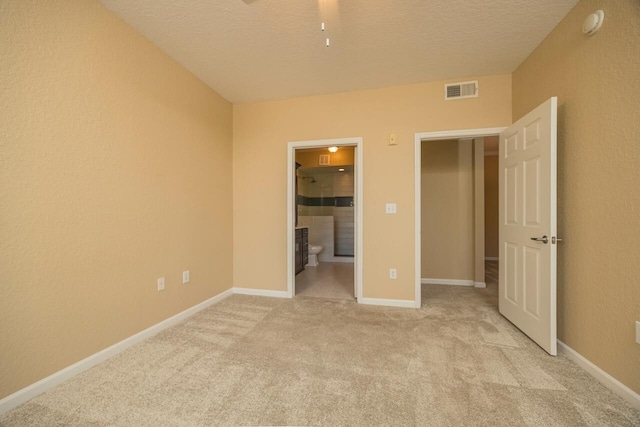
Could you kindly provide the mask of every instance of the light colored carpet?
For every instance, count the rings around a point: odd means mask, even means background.
[[[306,267],[305,270],[298,274],[295,279],[296,296],[317,297],[335,299],[354,300],[354,263],[325,262],[321,262],[317,267]]]
[[[497,313],[495,283],[484,289],[427,285],[423,286],[424,306],[421,310],[364,306],[346,301],[299,297],[292,300],[235,295],[82,374],[2,416],[0,425],[6,426],[215,426],[262,425],[368,426],[381,425],[424,426],[640,426],[640,414],[563,356],[550,357]]]

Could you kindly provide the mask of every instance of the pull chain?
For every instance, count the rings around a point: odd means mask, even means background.
[[[322,3],[321,12],[324,16],[325,19],[321,22],[321,28],[322,32],[327,32],[326,37],[325,44],[327,48],[330,47],[330,39],[328,35],[328,25],[325,25],[325,20],[328,24],[328,13],[327,0],[322,0]]]

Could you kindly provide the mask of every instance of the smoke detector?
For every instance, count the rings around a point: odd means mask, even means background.
[[[604,18],[604,10],[598,10],[590,15],[586,17],[583,23],[582,30],[583,33],[590,36],[594,34],[599,30],[602,25]]]

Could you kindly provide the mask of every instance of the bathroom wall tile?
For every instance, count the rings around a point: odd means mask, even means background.
[[[353,172],[346,172],[334,174],[333,181],[333,192],[334,196],[342,197],[345,196],[354,196],[354,176]]]
[[[299,224],[309,226],[309,243],[321,245],[325,248],[319,256],[320,262],[336,261],[334,254],[349,256],[354,255],[354,175],[352,171],[340,173],[319,171],[305,177],[307,179],[298,179],[301,190],[298,197],[299,205]]]
[[[334,241],[335,253],[336,255],[349,256],[354,256],[354,207],[337,207],[334,209],[335,237]]]
[[[319,260],[322,262],[327,262],[334,256],[334,220],[333,216],[317,216],[313,218],[312,228],[313,226],[313,235],[310,228],[310,237],[309,235],[310,242],[321,245],[325,248],[319,255]]]
[[[354,205],[354,198],[353,196],[349,196],[347,197],[335,197],[335,207],[353,207]]]

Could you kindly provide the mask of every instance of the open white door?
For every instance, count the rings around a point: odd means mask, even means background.
[[[499,157],[499,232],[500,236],[499,311],[503,315],[551,355],[557,355],[556,318],[557,211],[556,189],[557,179],[556,153],[557,141],[557,98],[553,97],[523,117],[500,134]]]

